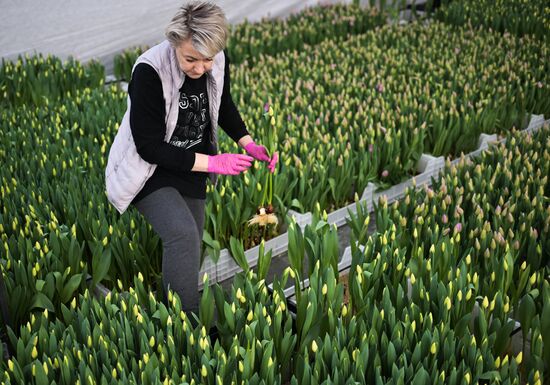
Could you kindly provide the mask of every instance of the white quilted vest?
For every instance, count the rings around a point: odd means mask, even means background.
[[[110,149],[105,174],[107,198],[121,214],[125,211],[133,199],[138,193],[155,170],[156,166],[143,160],[137,152],[131,131],[129,114],[131,101],[128,96],[126,111]],[[185,74],[179,68],[174,49],[167,40],[144,52],[137,60],[133,68],[140,63],[147,63],[155,69],[161,80],[165,103],[165,112],[166,134],[164,140],[168,143],[177,124],[179,109],[179,91],[185,79]],[[225,61],[225,56],[222,50],[214,57],[212,69],[207,75],[207,92],[209,100],[209,109],[212,132],[210,136],[210,154],[215,154],[217,150],[217,131],[219,110],[223,88]],[[216,179],[215,174],[209,174],[214,183]]]

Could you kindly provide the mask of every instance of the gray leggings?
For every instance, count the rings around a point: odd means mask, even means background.
[[[165,293],[170,289],[179,295],[182,303],[182,310],[197,312],[199,307],[198,279],[204,219],[205,200],[182,196],[174,187],[163,187],[153,192],[137,202],[135,206],[139,211],[152,226],[154,231],[159,235],[163,245],[162,274]]]

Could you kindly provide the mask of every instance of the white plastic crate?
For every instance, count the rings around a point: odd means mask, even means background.
[[[311,212],[307,212],[302,214],[290,209],[289,208],[287,216],[294,218],[299,227],[303,230],[305,229],[306,225],[308,225],[312,223],[312,214]]]
[[[532,114],[531,117],[530,121],[525,131],[530,132],[536,131],[537,130],[544,125],[544,116],[542,115],[536,115]]]
[[[217,269],[216,265],[210,257],[206,256],[199,271],[199,275],[198,279],[199,289],[203,289],[203,283],[204,275],[207,274],[210,283],[214,283],[217,282]],[[227,253],[223,249],[220,255],[220,259]]]

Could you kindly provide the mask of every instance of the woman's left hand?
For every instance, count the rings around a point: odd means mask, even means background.
[[[270,161],[269,160],[268,168],[272,174],[274,171],[279,158],[278,153],[279,152],[275,152],[272,157]]]
[[[244,147],[245,151],[251,156],[260,161],[269,162],[268,167],[273,174],[276,165],[278,161],[278,154],[276,151],[270,159],[267,150],[265,146],[259,145],[252,141],[245,146]]]
[[[269,162],[270,160],[267,150],[264,146],[260,145],[258,145],[253,142],[251,142],[244,146],[245,151],[251,156],[258,160],[266,162]]]

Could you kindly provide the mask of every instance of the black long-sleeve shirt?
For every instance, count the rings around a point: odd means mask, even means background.
[[[128,90],[131,101],[130,114],[130,125],[138,153],[144,160],[157,166],[155,171],[131,203],[135,203],[159,188],[169,186],[175,187],[181,194],[195,198],[204,199],[206,195],[206,183],[207,173],[190,171],[195,161],[195,153],[208,154],[208,144],[211,128],[206,87],[206,74],[197,80],[187,77],[180,91],[178,122],[169,142],[163,141],[166,133],[165,116],[165,104],[161,81],[156,71],[146,63],[140,63],[135,68]],[[219,114],[219,124],[235,142],[249,133],[231,97],[230,88],[229,60],[226,54],[224,81]]]

